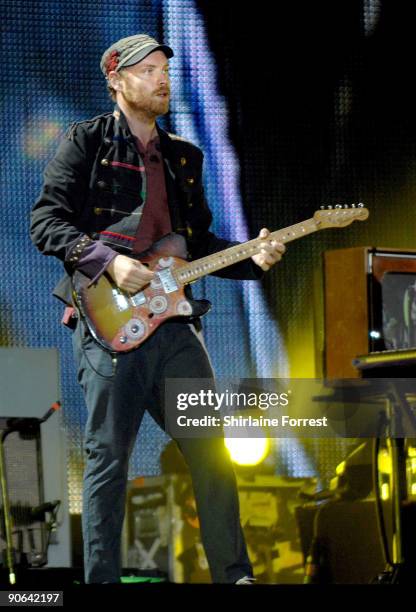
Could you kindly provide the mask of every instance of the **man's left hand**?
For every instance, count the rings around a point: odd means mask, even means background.
[[[267,271],[280,260],[286,249],[285,245],[274,240],[272,242],[267,241],[260,243],[260,252],[252,256],[252,260],[264,271]],[[266,239],[270,232],[267,228],[262,228],[258,237]]]

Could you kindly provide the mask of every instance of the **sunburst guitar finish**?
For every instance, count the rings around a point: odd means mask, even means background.
[[[207,313],[211,305],[207,300],[192,300],[187,297],[185,286],[178,286],[173,273],[189,262],[172,255],[150,259],[143,258],[139,261],[148,264],[148,268],[156,273],[154,278],[148,286],[133,296],[118,288],[108,274],[102,275],[97,283],[92,284],[89,278],[78,272],[74,276],[73,282],[74,298],[82,316],[86,322],[95,339],[106,349],[113,352],[124,352],[132,350],[145,341],[162,323],[171,318],[198,317]]]

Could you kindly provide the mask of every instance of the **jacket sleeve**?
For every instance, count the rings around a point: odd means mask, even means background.
[[[78,268],[92,278],[117,255],[111,248],[92,239],[79,228],[79,217],[88,195],[91,159],[88,149],[89,137],[88,131],[78,124],[73,124],[60,144],[56,153],[45,169],[43,186],[31,213],[30,236],[34,244],[43,254],[55,256],[66,264],[67,271]]]

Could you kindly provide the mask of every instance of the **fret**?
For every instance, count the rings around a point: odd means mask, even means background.
[[[260,251],[259,246],[262,242],[276,240],[283,243],[289,242],[301,236],[319,229],[313,218],[305,222],[297,224],[283,230],[279,230],[272,232],[265,238],[259,238],[253,239],[245,243],[233,246],[229,248],[197,260],[188,264],[174,271],[174,276],[176,281],[181,284],[188,284],[206,275],[249,258]]]

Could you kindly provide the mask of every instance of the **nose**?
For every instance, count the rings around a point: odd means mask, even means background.
[[[167,84],[169,81],[169,76],[163,68],[160,72],[159,81],[160,84]]]

